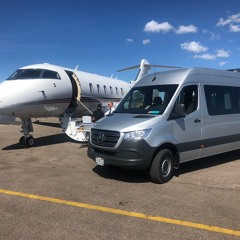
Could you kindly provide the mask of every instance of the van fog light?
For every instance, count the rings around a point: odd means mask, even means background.
[[[146,139],[150,134],[152,129],[144,129],[142,130],[133,131],[129,132],[126,132],[124,136],[124,139]]]

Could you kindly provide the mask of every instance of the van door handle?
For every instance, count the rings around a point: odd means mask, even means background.
[[[200,119],[196,119],[195,118],[194,123],[198,123],[202,121]]]

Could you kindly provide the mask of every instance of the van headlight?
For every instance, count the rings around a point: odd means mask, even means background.
[[[128,132],[127,131],[124,135],[124,139],[146,139],[150,134],[152,129],[142,129],[144,130],[140,130]]]

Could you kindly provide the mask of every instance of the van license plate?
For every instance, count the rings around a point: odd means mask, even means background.
[[[104,166],[104,159],[100,157],[96,157],[96,159],[95,160],[97,165]]]

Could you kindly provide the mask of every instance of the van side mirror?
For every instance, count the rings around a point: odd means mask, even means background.
[[[172,113],[170,115],[169,120],[181,118],[186,116],[185,110],[186,112],[184,104],[176,104],[174,108],[173,109]]]

